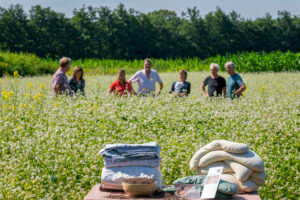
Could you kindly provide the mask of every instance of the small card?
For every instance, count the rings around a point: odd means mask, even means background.
[[[217,190],[220,179],[223,169],[223,167],[212,167],[214,168],[209,168],[209,170],[205,181],[203,190],[201,195],[201,199],[211,199],[215,198],[215,197]]]

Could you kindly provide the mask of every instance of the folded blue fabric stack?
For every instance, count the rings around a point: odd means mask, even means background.
[[[108,189],[115,189],[122,190],[122,181],[129,178],[142,177],[152,178],[157,181],[159,187],[161,187],[162,181],[161,173],[159,168],[161,159],[160,158],[160,148],[155,141],[150,143],[140,144],[108,144],[105,148],[100,151],[100,153],[104,159],[104,166],[101,177],[102,181],[102,187]]]

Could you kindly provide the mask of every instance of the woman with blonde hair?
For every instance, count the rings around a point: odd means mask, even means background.
[[[118,74],[117,78],[111,85],[108,91],[108,93],[113,93],[113,92],[117,95],[121,96],[125,95],[125,96],[129,94],[134,94],[134,92],[130,83],[131,82],[126,81],[125,74],[125,70],[121,69],[119,71],[118,69]]]

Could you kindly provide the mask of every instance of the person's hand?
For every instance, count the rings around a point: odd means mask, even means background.
[[[206,92],[204,95],[205,97],[209,97],[209,96]]]

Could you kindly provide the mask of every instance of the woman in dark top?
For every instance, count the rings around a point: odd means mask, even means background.
[[[179,81],[173,83],[170,91],[169,92],[169,93],[173,93],[178,96],[188,96],[190,93],[191,88],[191,84],[190,83],[186,81],[187,77],[187,72],[184,70],[180,70],[179,75]]]
[[[82,68],[78,66],[76,66],[73,71],[72,77],[69,81],[70,86],[72,90],[75,94],[79,93],[83,95],[85,95],[85,90],[84,92],[85,86],[85,80],[83,79],[83,75],[84,73]]]

